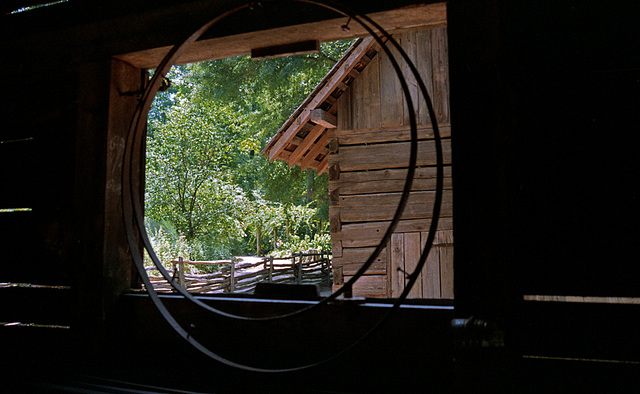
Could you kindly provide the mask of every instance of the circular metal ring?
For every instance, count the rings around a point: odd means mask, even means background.
[[[140,152],[143,126],[152,101],[166,74],[183,51],[213,25],[228,16],[248,7],[247,3],[223,13],[204,25],[182,43],[173,47],[158,67],[145,91],[132,120],[125,149],[123,180],[123,211],[128,242],[137,268],[152,300],[163,316],[178,334],[203,353],[216,360],[230,366],[250,371],[261,372],[283,372],[303,369],[330,361],[354,346],[378,327],[394,309],[403,302],[420,271],[433,242],[434,231],[429,231],[429,237],[418,266],[412,274],[410,282],[387,315],[382,319],[358,341],[337,354],[317,363],[292,368],[276,369],[257,368],[239,364],[223,358],[206,348],[187,333],[166,309],[152,286],[144,268],[134,229],[134,218],[145,248],[162,274],[168,279],[169,275],[159,262],[149,242],[144,225],[139,190],[132,185],[132,171],[134,163],[134,152]],[[364,265],[341,289],[316,304],[288,314],[263,318],[254,318],[230,314],[213,308],[194,297],[183,288],[169,281],[179,293],[205,309],[223,316],[241,320],[273,320],[294,316],[334,300],[358,279],[370,266],[389,240],[406,204],[411,188],[417,155],[417,128],[413,104],[403,75],[397,62],[385,43],[366,23],[369,23],[394,45],[407,63],[418,82],[428,107],[436,141],[436,149],[438,157],[438,178],[434,213],[431,223],[431,228],[437,228],[442,188],[442,156],[435,115],[425,86],[412,62],[396,41],[378,25],[366,16],[361,16],[365,23],[355,14],[337,3],[306,0],[287,0],[320,6],[333,10],[356,21],[375,38],[388,55],[400,81],[408,106],[412,136],[409,168],[402,196],[392,222],[378,246]]]

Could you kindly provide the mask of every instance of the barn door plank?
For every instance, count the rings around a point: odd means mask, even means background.
[[[438,247],[436,247],[434,241],[434,246],[431,250],[427,258],[426,264],[422,272],[423,296],[426,298],[440,298],[441,294],[440,261],[440,251]],[[428,234],[428,232],[421,232],[421,238],[422,244],[425,245]],[[436,232],[436,238],[438,233]]]
[[[389,275],[389,279],[391,283],[391,295],[394,297],[398,297],[404,288],[404,269],[405,271],[404,262],[404,236],[401,232],[392,234],[390,243],[391,245],[390,257],[391,261],[391,269]]]
[[[404,255],[405,273],[410,274],[416,269],[421,252],[421,244],[420,233],[416,232],[404,233]],[[409,293],[409,298],[421,298],[423,293],[422,286],[422,281],[418,279]],[[405,286],[409,281],[405,280]]]
[[[436,239],[438,246],[437,248],[439,252],[440,264],[440,292],[442,298],[454,298],[454,275],[453,256],[454,252],[453,245],[453,230],[441,230],[437,232]]]

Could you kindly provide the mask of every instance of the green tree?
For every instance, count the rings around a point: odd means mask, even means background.
[[[149,117],[147,156],[147,186],[146,203],[147,217],[154,223],[168,223],[189,242],[202,243],[208,259],[273,249],[273,241],[287,242],[296,239],[313,239],[314,233],[327,231],[328,215],[327,177],[309,173],[281,162],[270,163],[259,154],[271,137],[326,74],[351,43],[346,41],[322,45],[322,53],[256,61],[244,56],[173,67],[168,76],[172,83],[170,89],[158,95]]]
[[[241,124],[236,113],[232,108],[214,106],[213,102],[196,107],[183,100],[180,104],[172,106],[167,113],[167,121],[153,125],[147,148],[147,159],[146,216],[157,222],[168,221],[189,240],[206,240],[213,249],[224,250],[228,239],[244,237],[241,219],[247,203],[243,190],[229,181],[228,172],[242,142]]]

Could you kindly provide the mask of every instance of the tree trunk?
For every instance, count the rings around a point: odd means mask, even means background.
[[[261,256],[261,238],[260,240],[261,233],[261,229],[262,228],[258,227],[256,229],[256,254],[257,256]]]

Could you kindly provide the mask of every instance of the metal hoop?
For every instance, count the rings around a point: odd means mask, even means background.
[[[315,5],[329,9],[355,20],[376,39],[388,56],[400,81],[407,104],[410,117],[411,139],[410,162],[404,189],[394,217],[381,241],[367,261],[347,283],[332,295],[315,304],[287,314],[261,318],[255,318],[230,314],[212,307],[195,298],[182,287],[170,281],[174,289],[191,301],[209,311],[228,318],[250,321],[262,321],[288,318],[316,308],[335,299],[360,278],[373,263],[390,238],[406,205],[413,180],[417,158],[417,127],[415,117],[415,110],[402,72],[394,56],[383,41],[366,23],[370,24],[392,43],[409,66],[420,87],[428,108],[436,142],[437,164],[437,176],[436,195],[430,229],[426,245],[416,269],[410,276],[409,284],[387,313],[378,323],[361,338],[340,352],[319,362],[291,368],[275,369],[258,368],[235,363],[212,352],[192,337],[187,332],[166,309],[146,274],[136,238],[135,227],[155,265],[168,281],[169,275],[159,261],[150,244],[146,231],[140,203],[140,192],[133,184],[132,174],[135,162],[134,152],[140,152],[142,132],[151,103],[166,74],[184,50],[212,26],[225,18],[250,6],[248,3],[228,10],[201,27],[182,43],[173,47],[161,62],[146,89],[131,122],[125,149],[123,179],[123,213],[128,242],[136,266],[152,300],[164,318],[181,337],[203,353],[213,359],[229,366],[255,372],[289,372],[308,368],[328,362],[349,350],[380,326],[405,299],[415,282],[431,248],[437,225],[442,197],[443,174],[441,144],[433,107],[424,83],[412,62],[401,47],[383,28],[366,16],[359,16],[339,4],[330,1],[324,2],[309,0],[285,0]]]

